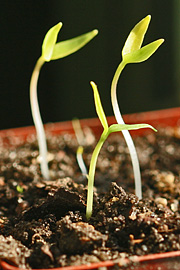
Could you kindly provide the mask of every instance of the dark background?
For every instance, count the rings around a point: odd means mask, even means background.
[[[1,1],[0,12],[0,129],[33,125],[29,101],[29,81],[35,64],[41,53],[41,47],[44,36],[50,27],[61,21],[63,25],[57,41],[71,38],[97,28],[99,32],[98,36],[81,50],[65,58],[47,63],[42,68],[39,80],[38,93],[41,113],[44,123],[59,121],[70,120],[74,117],[87,118],[96,116],[94,105],[92,90],[89,83],[92,79],[97,83],[106,115],[112,115],[110,96],[110,87],[114,72],[121,60],[121,50],[126,38],[133,26],[145,16],[151,13],[152,19],[144,43],[148,43],[159,38],[165,38],[165,42],[151,59],[143,63],[128,65],[124,70],[118,86],[118,98],[122,114],[180,106],[178,89],[179,81],[179,54],[180,48],[179,44],[180,34],[178,30],[180,26],[179,19],[179,0],[170,1],[162,0],[66,0],[37,0],[9,1]]]

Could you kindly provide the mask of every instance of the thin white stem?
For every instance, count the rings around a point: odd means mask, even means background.
[[[85,139],[84,136],[79,119],[74,119],[73,121],[72,119],[72,124],[76,137],[77,141],[79,145],[79,147],[78,147],[76,155],[78,164],[83,175],[87,175],[87,171],[85,163],[83,157],[83,151],[84,151],[83,147]]]
[[[47,160],[47,149],[46,138],[44,129],[39,109],[37,94],[37,86],[39,75],[41,68],[44,63],[44,60],[40,57],[37,62],[33,71],[30,83],[30,101],[31,105],[32,115],[36,130],[39,147],[40,160],[41,170],[43,176],[46,180],[49,179],[49,172]]]
[[[83,175],[87,176],[87,171],[86,166],[84,162],[83,155],[83,150],[84,150],[82,146],[79,146],[76,154],[77,162],[81,171]]]
[[[127,145],[128,146],[132,162],[134,174],[135,182],[135,192],[139,199],[142,199],[142,188],[141,179],[140,168],[137,153],[131,136],[128,130],[123,130],[122,133],[126,141]],[[117,95],[116,90],[119,77],[126,64],[122,61],[118,67],[116,71],[112,82],[111,89],[111,97],[112,105],[115,117],[118,124],[125,124],[120,111],[117,99]]]

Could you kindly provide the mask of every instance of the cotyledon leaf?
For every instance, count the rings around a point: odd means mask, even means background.
[[[45,36],[44,41],[43,39],[42,50],[42,56],[44,60],[48,62],[49,60],[50,62],[53,53],[55,42],[56,44],[58,34],[62,26],[62,24],[61,22],[57,24],[51,28],[50,29]]]
[[[98,29],[97,31],[96,29],[92,31],[79,36],[74,38],[56,43],[54,47],[53,52],[51,59],[52,60],[54,60],[65,57],[75,52],[81,48],[85,45],[98,34]]]

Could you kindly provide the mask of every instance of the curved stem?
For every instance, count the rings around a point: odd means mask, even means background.
[[[93,152],[90,165],[88,177],[88,184],[87,199],[86,216],[88,220],[90,218],[92,214],[93,204],[93,194],[94,178],[96,165],[98,156],[101,149],[108,135],[107,131],[104,131],[101,136]]]
[[[39,147],[40,160],[41,170],[43,176],[46,180],[49,179],[49,172],[47,160],[47,149],[46,138],[44,129],[39,109],[37,94],[37,86],[40,70],[44,63],[44,61],[42,57],[40,57],[37,62],[33,71],[30,83],[30,101],[31,105],[32,115],[36,130]]]
[[[141,179],[140,168],[137,153],[135,148],[134,143],[130,134],[128,130],[127,130],[122,131],[122,132],[128,146],[132,162],[134,174],[135,182],[135,192],[139,199],[142,199],[142,190]],[[112,82],[111,89],[111,99],[114,113],[116,120],[118,124],[124,124],[124,121],[121,114],[118,103],[117,99],[117,95],[116,90],[119,77],[126,64],[126,63],[122,61],[118,67],[116,71]]]

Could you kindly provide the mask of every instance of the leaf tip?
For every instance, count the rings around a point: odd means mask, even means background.
[[[93,32],[95,37],[99,32],[98,29],[94,29]]]
[[[148,27],[151,20],[151,15],[148,15],[142,19],[139,23],[141,24],[141,23],[147,26]]]
[[[56,28],[57,34],[58,34],[63,25],[63,24],[64,23],[60,22],[58,23],[53,27]]]
[[[158,45],[157,48],[159,47],[164,43],[165,39],[161,38],[162,39],[158,39],[158,40],[154,42],[157,42]]]
[[[158,130],[151,125],[149,125],[149,129],[150,127],[153,131],[157,132]]]
[[[151,19],[151,15],[147,15],[146,17],[148,22],[149,20],[149,23]]]
[[[166,40],[162,38],[159,40],[161,43],[161,44]]]
[[[97,86],[96,85],[93,81],[90,81],[90,86],[91,84],[92,88]]]
[[[60,30],[63,24],[61,23],[63,22],[60,22],[58,23],[49,29],[49,31],[47,32],[43,41],[42,48],[42,56],[46,62],[49,62],[51,59],[55,43],[56,43],[57,37]]]

